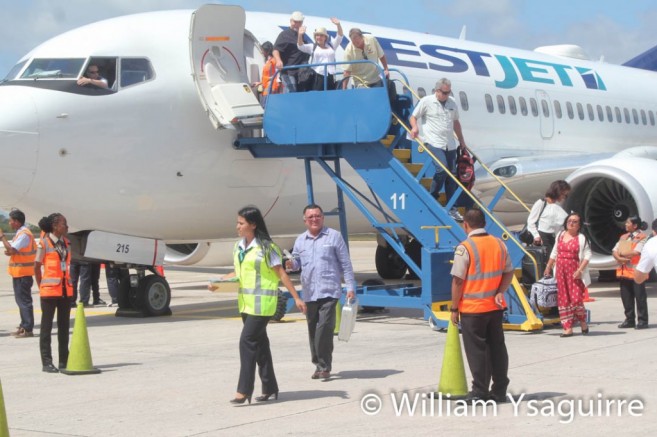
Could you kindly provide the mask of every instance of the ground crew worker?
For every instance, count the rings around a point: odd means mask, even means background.
[[[648,309],[645,283],[638,284],[634,280],[636,267],[640,260],[642,251],[647,239],[646,234],[642,232],[648,225],[637,216],[632,216],[626,220],[625,227],[628,232],[622,236],[612,251],[613,256],[619,264],[616,270],[616,275],[620,282],[620,292],[624,309],[625,319],[618,327],[623,329],[627,328],[644,329],[648,327]],[[635,315],[635,300],[636,302],[636,318]]]
[[[71,256],[70,243],[66,236],[68,229],[66,218],[61,213],[53,213],[47,217],[43,217],[38,223],[45,235],[40,241],[36,258],[35,273],[36,281],[40,289],[42,315],[40,335],[40,353],[44,372],[55,373],[59,371],[53,364],[51,348],[51,334],[54,315],[57,310],[58,343],[59,349],[59,368],[65,368],[68,358],[68,352],[71,301],[73,297],[73,289],[70,277],[70,264]]]
[[[21,321],[13,335],[17,338],[24,338],[33,337],[34,317],[31,290],[33,284],[34,266],[36,251],[36,246],[34,238],[30,230],[25,225],[25,213],[15,208],[9,214],[9,224],[16,233],[11,242],[7,241],[6,236],[0,230],[0,240],[5,248],[5,255],[9,256],[8,273],[12,278],[15,300],[19,309]]]
[[[240,239],[234,246],[234,263],[235,271],[224,276],[224,279],[235,277],[239,278],[238,306],[243,322],[243,329],[239,341],[240,359],[240,372],[236,395],[229,403],[242,404],[246,401],[250,403],[254,388],[256,367],[257,363],[262,384],[262,396],[255,397],[257,401],[268,401],[270,397],[278,398],[279,389],[274,371],[270,345],[266,329],[269,321],[276,311],[278,300],[278,285],[280,280],[294,298],[297,308],[305,313],[306,307],[283,268],[280,250],[272,241],[260,210],[253,206],[247,206],[238,211],[237,230]],[[210,291],[215,288],[210,284]]]
[[[471,209],[464,216],[464,228],[469,237],[456,248],[452,270],[452,295],[451,320],[456,326],[460,319],[465,351],[473,379],[472,389],[465,399],[469,401],[490,399],[496,402],[507,402],[506,391],[509,383],[508,374],[508,357],[502,325],[505,304],[503,295],[510,285],[513,275],[513,268],[505,244],[499,239],[485,232],[485,216],[481,210]],[[493,382],[489,395],[489,389],[491,378]]]

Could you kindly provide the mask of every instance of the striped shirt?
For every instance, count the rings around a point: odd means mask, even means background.
[[[317,236],[313,236],[307,231],[300,235],[295,242],[293,250],[292,270],[298,270],[301,266],[301,282],[303,290],[302,295],[304,302],[310,302],[329,297],[339,298],[342,292],[342,278],[344,278],[348,291],[356,291],[356,284],[347,246],[341,234],[334,229],[323,227]]]

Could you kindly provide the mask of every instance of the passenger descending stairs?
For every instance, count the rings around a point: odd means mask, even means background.
[[[411,149],[394,148],[405,135],[403,119],[392,112],[386,88],[370,88],[323,92],[313,92],[271,95],[267,101],[264,118],[264,128],[268,138],[244,138],[237,142],[236,147],[249,150],[255,157],[292,157],[317,162],[394,250],[421,279],[421,286],[410,284],[359,290],[358,298],[362,306],[421,308],[428,319],[438,327],[446,327],[449,319],[447,308],[451,299],[451,263],[455,247],[466,238],[463,228],[447,213],[460,193],[470,194],[460,187],[453,198],[441,205],[428,193],[434,162],[413,162]],[[533,313],[519,284],[515,279],[515,285],[506,292],[508,329],[539,330],[543,324]],[[487,231],[505,241],[514,266],[519,267],[525,253],[521,246],[489,211],[505,192],[503,187],[488,207],[474,201],[487,214]],[[341,175],[339,163],[343,158],[369,186],[369,193],[359,191]],[[406,234],[413,236],[421,245],[421,267],[405,253]],[[388,136],[392,119],[397,128],[396,134]],[[433,156],[428,150],[425,156]]]

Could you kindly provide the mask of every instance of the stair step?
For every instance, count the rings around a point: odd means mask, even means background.
[[[393,149],[393,154],[400,162],[407,163],[410,161],[411,154],[411,150],[409,149]]]
[[[419,173],[423,166],[423,164],[409,163],[404,163],[404,165],[414,176],[418,174]]]
[[[393,135],[387,135],[386,137],[380,140],[382,144],[386,146],[386,147],[390,147],[395,138],[395,136]]]
[[[421,185],[427,189],[428,190],[430,190],[433,179],[434,178],[427,178],[425,177],[420,180]]]

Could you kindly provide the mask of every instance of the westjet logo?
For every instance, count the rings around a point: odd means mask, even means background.
[[[439,45],[423,44],[419,46],[414,42],[376,36],[384,51],[389,65],[394,66],[438,71],[446,74],[446,76],[463,73],[473,73],[478,76],[491,78],[497,88],[512,89],[526,82],[567,87],[584,87],[588,89],[606,91],[605,83],[597,72],[592,69],[561,63],[542,61],[515,56],[496,54],[486,52]],[[340,46],[345,48],[349,42],[345,35]],[[304,35],[306,44],[312,42],[308,35]],[[334,37],[337,32],[329,30],[330,37]]]

